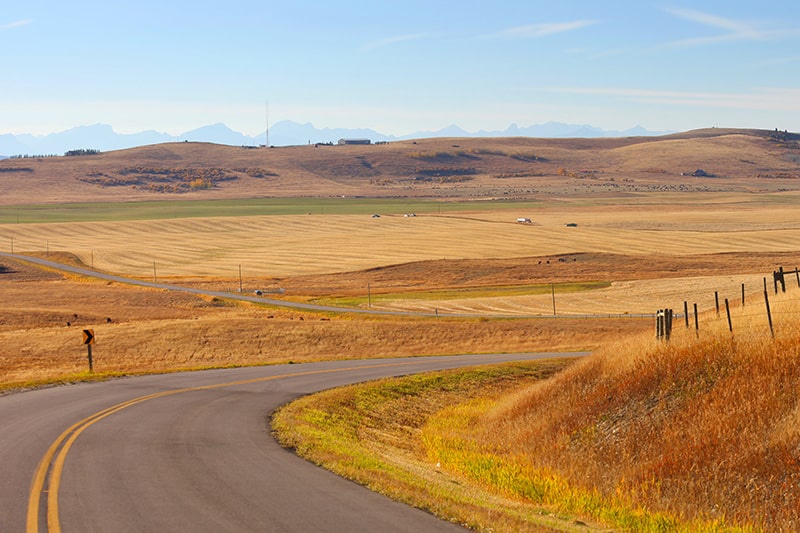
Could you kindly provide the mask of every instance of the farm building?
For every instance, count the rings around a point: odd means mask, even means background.
[[[338,145],[367,145],[371,144],[371,140],[367,138],[360,138],[348,139],[342,138],[338,140]]]

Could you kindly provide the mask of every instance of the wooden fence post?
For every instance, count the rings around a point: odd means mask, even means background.
[[[664,339],[669,342],[672,329],[673,309],[659,309],[656,314],[656,337],[659,339]]]
[[[769,301],[768,292],[766,289],[766,282],[765,287],[764,293],[766,308],[771,335],[774,340],[774,331]]]
[[[694,315],[694,320],[696,333],[696,337],[699,337],[699,324],[698,320],[697,303],[693,303]]]
[[[663,323],[664,311],[660,309],[656,313],[656,325],[655,323],[656,331],[656,338],[660,340],[663,336]]]
[[[729,331],[732,332],[732,325],[730,312],[728,299],[726,297],[725,299],[725,305],[728,323],[729,327]]]
[[[688,306],[688,302],[684,300],[684,311],[685,321],[685,325],[688,330],[689,327],[689,321]]]
[[[742,305],[744,308],[745,304],[745,285],[743,282],[741,285],[741,297]]]
[[[673,316],[673,309],[665,309],[665,315],[666,322],[665,326],[666,334],[666,340],[669,341],[671,336]]]
[[[718,291],[715,291],[714,296],[715,294],[715,304],[717,317],[719,317],[720,311],[719,298]]]
[[[786,293],[785,283],[785,279],[784,274],[783,267],[779,267],[779,271],[773,271],[774,290],[777,295],[778,291],[778,283],[782,284],[781,285],[782,292]]]

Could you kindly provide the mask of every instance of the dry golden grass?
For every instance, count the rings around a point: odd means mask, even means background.
[[[699,337],[680,326],[670,344],[656,342],[651,335],[608,344],[554,379],[507,398],[460,437],[510,460],[542,472],[554,472],[574,486],[598,491],[607,498],[621,498],[634,507],[641,506],[688,520],[720,520],[729,525],[753,526],[767,531],[796,530],[800,527],[797,456],[800,434],[796,427],[798,409],[795,391],[800,387],[800,340],[796,326],[800,307],[797,290],[771,299],[776,338],[770,336],[763,300],[732,312],[733,334],[728,331],[727,321],[708,314],[702,321]]]
[[[592,349],[606,338],[648,329],[650,324],[635,320],[599,320],[588,323],[577,320],[522,320],[436,319],[392,317],[353,317],[272,309],[248,304],[238,304],[168,291],[145,289],[78,278],[64,278],[13,262],[1,262],[10,272],[1,275],[0,307],[8,310],[0,318],[0,389],[53,380],[86,379],[86,349],[82,344],[82,329],[94,329],[97,339],[93,354],[95,371],[100,374],[129,374],[212,367],[414,355]]]

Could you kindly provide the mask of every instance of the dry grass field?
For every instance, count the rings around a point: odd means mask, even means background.
[[[416,355],[587,349],[598,345],[600,339],[641,330],[650,325],[636,320],[597,320],[590,323],[568,319],[524,321],[398,317],[353,317],[345,315],[290,311],[160,290],[144,289],[45,272],[15,261],[0,260],[0,307],[6,310],[0,316],[0,390],[42,383],[89,379],[82,329],[93,328],[98,339],[93,353],[96,377],[214,367]]]
[[[800,525],[800,502],[797,491],[798,471],[797,388],[800,384],[797,319],[799,293],[796,287],[772,299],[776,337],[771,337],[762,298],[757,308],[737,308],[732,312],[733,333],[728,331],[727,321],[705,316],[698,339],[693,331],[679,334],[668,344],[659,344],[646,337],[608,344],[591,359],[582,360],[552,381],[535,385],[494,405],[469,423],[469,434],[455,428],[454,417],[469,416],[464,411],[439,420],[433,432],[444,438],[467,439],[472,449],[492,449],[508,467],[515,463],[521,471],[542,473],[552,471],[572,486],[597,491],[605,497],[688,521],[696,520],[763,531],[796,531]],[[466,461],[453,468],[470,468]]]

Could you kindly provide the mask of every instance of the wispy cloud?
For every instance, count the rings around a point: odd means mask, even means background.
[[[770,58],[754,64],[753,66],[758,67],[766,67],[775,66],[788,65],[796,63],[800,63],[800,54],[795,56],[777,57]]]
[[[420,40],[427,37],[427,34],[406,34],[404,35],[399,35],[386,38],[368,43],[361,48],[364,50],[370,50],[404,42]]]
[[[667,11],[683,19],[709,26],[719,28],[744,37],[757,38],[762,38],[761,32],[752,26],[748,24],[730,19],[690,9],[667,9]]]
[[[778,30],[762,28],[751,22],[746,22],[727,18],[691,9],[678,9],[666,8],[665,11],[679,18],[721,31],[719,34],[678,40],[669,43],[670,46],[693,46],[730,41],[764,41],[791,34],[797,34],[797,30]]]
[[[1,25],[0,26],[0,30],[7,30],[16,28],[24,26],[33,22],[29,19],[24,19],[17,21]]]
[[[525,25],[505,29],[497,33],[491,35],[491,37],[520,38],[539,38],[561,33],[577,30],[582,28],[597,24],[597,21],[589,20],[577,20],[573,21],[556,23],[546,23]]]
[[[655,90],[622,88],[599,88],[559,87],[536,89],[541,91],[615,97],[638,103],[694,107],[781,111],[800,111],[800,89],[770,88],[760,88],[747,92],[711,92]]]

